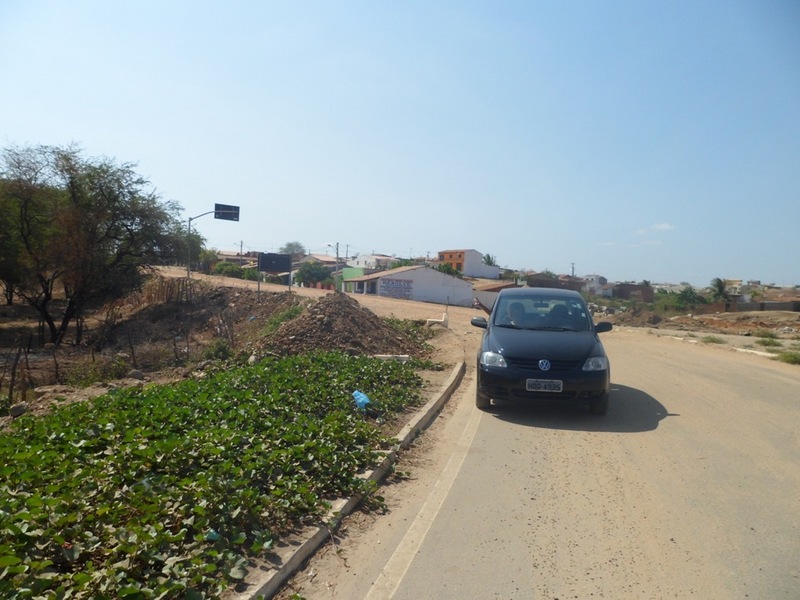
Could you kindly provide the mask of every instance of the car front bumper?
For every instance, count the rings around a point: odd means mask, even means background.
[[[610,378],[609,371],[555,373],[551,376],[543,377],[540,372],[534,376],[514,369],[490,368],[478,364],[478,392],[495,400],[518,401],[539,401],[589,403],[609,393],[610,387]],[[526,382],[528,378],[559,380],[563,383],[561,392],[534,392],[526,390]]]

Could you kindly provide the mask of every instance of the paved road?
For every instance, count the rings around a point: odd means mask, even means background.
[[[440,599],[487,598],[584,599],[703,598],[800,599],[800,369],[759,357],[637,332],[616,330],[602,337],[612,360],[612,405],[605,418],[563,408],[507,409],[478,412],[474,407],[474,372],[471,364],[464,384],[409,461],[410,480],[385,490],[391,513],[366,524],[352,525],[336,550],[321,553],[286,589],[305,598]]]

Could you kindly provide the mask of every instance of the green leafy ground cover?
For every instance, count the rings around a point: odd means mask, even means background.
[[[420,362],[403,363],[331,353],[269,359],[251,367],[231,367],[199,380],[187,380],[173,385],[121,390],[91,401],[66,405],[43,417],[21,417],[0,439],[0,598],[213,598],[245,575],[250,557],[263,556],[284,533],[325,513],[331,500],[371,491],[359,474],[381,462],[381,454],[392,442],[379,428],[380,420],[421,402]],[[351,394],[358,389],[371,398],[368,411],[358,411]]]

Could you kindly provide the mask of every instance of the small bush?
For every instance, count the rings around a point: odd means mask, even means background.
[[[170,367],[183,365],[189,357],[184,344],[178,345],[176,340],[173,346],[169,346],[162,344],[152,343],[148,343],[141,346],[136,350],[136,366],[142,370],[151,371],[155,371]]]
[[[761,338],[756,340],[755,344],[765,347],[781,347],[782,343],[779,340],[771,338]]]
[[[426,326],[426,321],[422,320],[413,320],[390,318],[381,319],[396,331],[403,334],[410,336],[415,342],[427,345],[427,341],[433,338],[436,334],[434,330]]]
[[[213,273],[217,275],[221,275],[238,279],[242,279],[243,275],[243,270],[241,266],[226,262],[219,262],[214,268]]]
[[[776,355],[775,359],[789,364],[800,365],[800,351],[784,351]]]
[[[68,385],[79,387],[88,387],[95,383],[108,380],[119,379],[125,377],[130,369],[129,365],[123,360],[119,358],[110,359],[103,357],[98,358],[93,358],[77,364],[66,374],[65,380]]]
[[[717,336],[710,335],[705,337],[701,338],[701,342],[709,344],[725,344],[726,342],[724,339]]]
[[[274,313],[266,322],[263,333],[266,335],[270,334],[277,330],[280,325],[295,318],[301,314],[304,309],[302,305],[293,305],[281,311]]]
[[[777,339],[777,334],[771,330],[765,329],[759,329],[753,332],[753,336],[760,338],[769,339]]]
[[[203,357],[207,359],[223,360],[227,360],[233,355],[233,351],[228,340],[221,338],[215,338],[212,342],[203,352]]]

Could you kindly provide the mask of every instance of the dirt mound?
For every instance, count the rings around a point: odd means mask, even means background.
[[[128,307],[116,322],[102,326],[98,320],[88,336],[93,346],[72,347],[26,352],[20,363],[17,390],[38,388],[37,398],[30,398],[26,412],[45,413],[54,402],[85,400],[117,385],[141,385],[145,382],[166,383],[191,376],[199,362],[204,362],[206,349],[212,347],[215,341],[227,340],[237,349],[257,354],[291,355],[320,351],[339,350],[354,355],[408,355],[421,358],[430,356],[430,348],[421,337],[394,327],[346,294],[332,293],[315,300],[289,292],[263,292],[227,287],[198,290],[192,302],[168,302]],[[115,360],[124,360],[126,372],[133,368],[142,372],[143,380],[125,379],[85,389],[63,385],[69,374]],[[271,333],[265,333],[274,319],[287,319]],[[11,416],[0,416],[0,429],[11,421]],[[14,334],[27,333],[20,324],[14,323]],[[2,357],[14,359],[14,354],[5,349]],[[0,331],[6,325],[0,320]],[[44,387],[59,384],[51,390]],[[26,325],[33,329],[35,321]]]
[[[640,308],[635,308],[627,311],[617,311],[614,315],[607,317],[602,317],[602,320],[608,320],[616,324],[637,327],[652,327],[657,326],[664,320],[661,316],[651,311]]]
[[[264,339],[260,346],[262,350],[278,354],[297,354],[320,350],[338,350],[355,355],[394,354],[406,354],[419,357],[426,354],[426,346],[411,336],[396,329],[346,294],[334,293],[322,298],[297,317],[281,325],[275,333]]]

